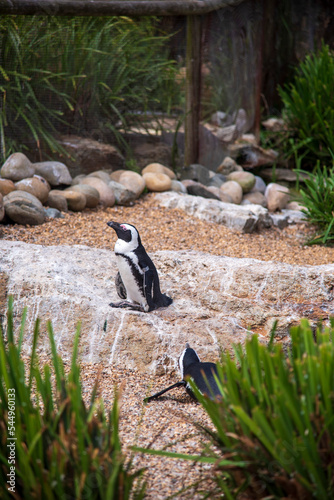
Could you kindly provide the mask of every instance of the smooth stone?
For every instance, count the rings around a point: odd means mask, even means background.
[[[220,188],[221,185],[227,181],[227,177],[225,175],[218,173],[218,174],[216,173],[211,177],[209,183],[206,185],[210,186],[214,186],[218,188]]]
[[[174,172],[169,168],[159,163],[151,163],[144,167],[144,168],[141,173],[143,175],[147,173],[161,173],[167,175],[171,179],[175,179],[176,177]]]
[[[100,203],[106,207],[110,207],[114,206],[115,202],[115,196],[111,188],[103,181],[100,178],[88,176],[82,180],[82,184],[88,185],[94,187],[98,192],[100,196]]]
[[[23,179],[28,177],[32,177],[35,173],[35,169],[33,165],[27,157],[23,153],[17,152],[10,155],[3,165],[0,172],[1,177],[12,180],[14,182],[19,181]]]
[[[72,179],[71,187],[72,186],[77,185],[81,183],[81,181],[87,176],[84,174],[80,174],[76,176]]]
[[[46,217],[51,218],[64,218],[64,215],[58,209],[54,208],[46,208],[45,211]]]
[[[110,174],[103,170],[97,170],[99,171],[95,171],[89,174],[88,177],[96,177],[102,180],[107,184],[110,182],[111,178],[110,179]]]
[[[198,196],[209,199],[213,199],[220,200],[220,197],[215,194],[209,189],[201,183],[193,182],[193,184],[190,184],[187,188],[187,193],[193,196]]]
[[[210,181],[210,177],[209,170],[205,167],[203,165],[197,164],[192,164],[187,167],[183,168],[181,172],[181,180],[190,179],[205,185]]]
[[[39,225],[44,223],[45,219],[45,212],[42,204],[35,196],[28,192],[16,190],[8,194],[4,197],[4,206],[6,215],[13,221],[19,224],[26,225]]]
[[[289,189],[285,186],[275,183],[270,183],[267,187],[265,192],[265,196],[267,200],[267,206],[269,211],[272,212],[279,211],[285,208],[288,203],[289,203],[290,199]]]
[[[32,194],[41,201],[42,204],[45,204],[48,198],[48,195],[51,189],[49,183],[42,177],[38,175],[34,175],[33,177],[23,179],[15,183],[16,189],[28,192]]]
[[[92,186],[84,184],[80,183],[82,184],[75,185],[65,189],[65,191],[69,191],[70,190],[81,193],[85,196],[86,200],[86,208],[95,208],[98,204],[100,201],[100,196],[98,191]]]
[[[72,181],[72,178],[68,169],[66,165],[63,163],[55,161],[47,161],[43,162],[38,162],[33,164],[37,174],[41,176],[48,181],[51,186],[71,185]]]
[[[235,181],[231,180],[232,181],[228,181],[221,186],[220,189],[223,193],[228,195],[232,198],[232,203],[236,204],[240,204],[242,200],[243,192],[241,187],[240,184]]]
[[[222,192],[219,187],[213,186],[208,186],[207,189],[214,194],[217,198],[217,199],[221,199],[219,200],[226,203],[233,203],[231,196],[230,196],[227,194]]]
[[[5,216],[5,212],[3,198],[3,196],[0,192],[0,221],[2,221],[3,220]]]
[[[183,183],[177,180],[173,179],[171,183],[171,190],[175,192],[182,193],[187,193],[187,190]]]
[[[149,191],[157,192],[161,192],[170,190],[171,186],[171,178],[167,175],[163,173],[146,172],[142,177],[144,178],[146,186]]]
[[[118,182],[122,174],[128,172],[128,170],[124,169],[118,169],[110,174],[110,179],[115,181]]]
[[[56,209],[62,212],[67,212],[68,210],[67,200],[63,194],[63,191],[55,190],[51,190],[49,193],[48,198],[46,204],[48,207]]]
[[[296,211],[300,211],[305,210],[305,207],[296,201],[291,201],[286,205],[286,209]]]
[[[86,198],[84,194],[80,192],[69,189],[68,191],[67,189],[63,191],[55,190],[52,192],[55,194],[59,194],[65,197],[65,198],[67,202],[68,209],[75,212],[82,211],[86,206]]]
[[[238,166],[235,160],[233,159],[228,156],[226,156],[221,164],[217,167],[216,172],[222,174],[226,176],[233,172],[238,171]]]
[[[267,208],[267,202],[266,198],[263,193],[253,191],[248,193],[243,196],[242,205],[246,201],[249,203],[264,206],[262,207]]]
[[[144,190],[146,186],[146,184],[144,178],[139,174],[135,172],[131,171],[124,171],[120,176],[118,182],[122,184],[129,190],[135,193],[135,197],[137,200]],[[117,179],[112,179],[115,180]]]
[[[118,205],[128,205],[132,203],[135,199],[136,197],[134,192],[129,190],[124,185],[117,182],[113,180],[111,180],[108,185],[113,190],[115,198],[115,203]]]
[[[246,193],[250,191],[254,187],[255,183],[256,182],[255,177],[252,173],[243,171],[237,172],[239,171],[235,172],[230,173],[226,179],[236,181],[242,187],[243,193]]]
[[[255,176],[255,184],[250,192],[260,192],[263,194],[264,194],[267,186],[264,180],[259,176]]]
[[[0,193],[4,196],[11,192],[16,190],[16,188],[14,183],[12,180],[3,178],[0,178]]]

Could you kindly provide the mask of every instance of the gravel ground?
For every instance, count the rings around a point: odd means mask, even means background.
[[[313,231],[306,225],[293,225],[283,230],[273,229],[257,234],[241,234],[214,223],[205,222],[185,214],[180,210],[160,208],[155,202],[154,195],[146,195],[133,206],[88,210],[81,213],[66,213],[64,219],[49,220],[41,226],[27,227],[15,225],[0,225],[0,238],[44,245],[85,245],[98,248],[113,249],[116,237],[113,231],[105,225],[108,220],[133,223],[140,232],[143,243],[149,254],[158,250],[193,250],[231,257],[249,257],[266,261],[270,260],[299,265],[320,265],[334,262],[334,249],[317,246],[303,246]],[[194,426],[193,421],[208,425],[208,420],[202,408],[190,399],[183,388],[178,388],[157,400],[146,405],[142,403],[144,397],[172,384],[180,378],[178,374],[157,378],[132,371],[97,365],[84,365],[82,372],[84,397],[88,400],[95,378],[99,374],[100,390],[107,409],[112,405],[115,385],[122,386],[120,428],[124,449],[128,451],[131,445],[144,446],[151,444],[153,448],[193,454],[202,451],[203,438]],[[158,500],[165,499],[174,494],[176,498],[196,499],[201,497],[194,487],[183,493],[178,493],[182,488],[186,488],[201,478],[210,476],[210,467],[206,465],[195,465],[191,462],[137,454],[134,458],[134,466],[147,467],[146,477],[148,482],[147,498]]]

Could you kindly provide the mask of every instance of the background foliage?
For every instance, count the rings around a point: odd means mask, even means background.
[[[14,151],[22,150],[23,146],[37,148],[42,152],[42,145],[52,151],[59,148],[56,138],[57,133],[80,133],[87,130],[91,134],[115,134],[119,138],[116,125],[126,128],[130,117],[132,122],[146,112],[169,112],[179,101],[179,88],[175,78],[177,67],[174,61],[168,59],[166,44],[167,36],[160,31],[155,18],[142,18],[138,21],[125,17],[113,17],[95,18],[87,17],[69,18],[63,17],[3,16],[0,21],[0,134],[1,157],[2,161]]]

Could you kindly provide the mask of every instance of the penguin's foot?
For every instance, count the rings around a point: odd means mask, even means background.
[[[145,312],[145,311],[141,305],[126,301],[119,301],[121,302],[114,303],[110,303],[109,305],[114,308],[126,308],[137,311]]]

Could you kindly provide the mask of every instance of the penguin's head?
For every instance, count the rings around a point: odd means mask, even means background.
[[[179,366],[181,374],[182,380],[183,380],[188,367],[193,363],[201,362],[200,361],[200,359],[195,350],[191,348],[190,347],[188,343],[186,343],[186,347],[182,353],[179,359]]]
[[[119,240],[121,240],[126,243],[134,247],[132,248],[137,248],[137,246],[141,244],[141,242],[138,230],[133,225],[126,223],[119,223],[114,221],[110,221],[106,224],[110,227],[115,231],[117,235]]]

